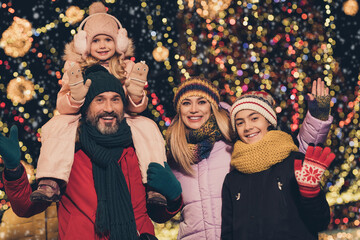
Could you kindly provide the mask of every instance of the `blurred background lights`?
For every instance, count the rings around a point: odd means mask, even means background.
[[[13,79],[8,83],[7,88],[7,95],[10,100],[14,103],[19,103],[24,104],[28,101],[32,99],[35,93],[34,90],[34,85],[31,81],[24,78],[24,77],[20,76]]]
[[[161,62],[165,61],[169,56],[169,51],[166,47],[162,46],[159,46],[155,48],[152,53],[153,57],[156,61]]]
[[[357,13],[359,9],[359,6],[357,0],[346,0],[343,4],[343,9],[344,13],[351,16],[355,16]]]
[[[7,55],[15,58],[24,56],[29,50],[32,44],[32,30],[31,32],[32,27],[30,22],[28,20],[17,17],[14,17],[14,20],[11,26],[2,33],[2,37],[0,41],[0,45],[4,50]]]
[[[355,230],[360,224],[360,155],[359,151],[360,131],[359,107],[360,95],[360,16],[358,12],[358,0],[335,1],[331,0],[316,1],[312,0],[289,1],[283,0],[221,0],[134,1],[114,0],[105,0],[109,13],[117,17],[126,29],[135,46],[135,55],[129,59],[136,62],[143,60],[149,65],[148,83],[146,90],[149,101],[148,108],[141,114],[154,120],[164,135],[175,114],[171,100],[178,84],[191,76],[199,76],[207,78],[220,88],[221,100],[231,104],[235,99],[248,91],[259,90],[267,91],[274,95],[280,128],[296,136],[307,113],[306,95],[311,89],[312,81],[319,78],[325,81],[330,91],[333,122],[325,144],[330,147],[336,155],[335,161],[326,172],[322,184],[331,207],[332,220],[329,226],[330,232],[320,235],[320,239],[336,239],[347,234],[357,234]],[[1,1],[0,8],[2,26],[0,48],[0,133],[7,135],[12,124],[18,126],[21,143],[22,159],[35,168],[40,150],[41,126],[58,113],[56,109],[56,97],[61,85],[64,64],[63,57],[65,44],[71,41],[78,30],[79,23],[86,17],[91,0],[78,1],[39,0],[35,1]],[[155,225],[157,235],[160,240],[176,239],[179,216],[167,223]],[[0,180],[0,214],[10,206]]]
[[[74,24],[80,22],[81,22],[84,17],[84,10],[80,9],[78,6],[71,6],[66,10],[65,14],[69,22],[69,23]]]
[[[204,18],[208,18],[213,19],[221,13],[219,12],[226,10],[229,6],[232,1],[233,0],[186,0],[189,8],[195,8],[197,13],[202,17]]]

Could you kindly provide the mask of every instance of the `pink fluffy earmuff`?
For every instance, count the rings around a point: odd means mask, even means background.
[[[126,52],[129,46],[129,39],[127,35],[127,29],[123,28],[119,20],[113,16],[106,13],[106,10],[105,6],[100,3],[95,6],[101,10],[91,9],[94,4],[90,5],[90,15],[81,22],[78,33],[74,37],[74,43],[75,51],[80,54],[85,58],[89,55],[90,49],[90,45],[92,40],[96,35],[103,34],[108,35],[114,39],[116,48],[116,52],[122,55]],[[105,12],[93,12],[96,11],[105,11]],[[85,24],[87,25],[85,30]]]

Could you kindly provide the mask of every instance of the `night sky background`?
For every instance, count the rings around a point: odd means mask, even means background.
[[[143,114],[156,122],[163,134],[175,113],[172,106],[173,90],[185,77],[201,75],[213,81],[221,90],[222,100],[230,104],[243,92],[251,90],[264,90],[272,93],[276,101],[279,124],[282,129],[296,135],[307,110],[305,95],[310,91],[311,82],[319,77],[330,87],[333,122],[326,144],[331,147],[337,157],[325,175],[324,187],[334,216],[329,229],[344,229],[360,225],[359,215],[360,159],[359,150],[360,128],[359,124],[360,46],[360,15],[357,10],[353,17],[344,13],[343,4],[348,1],[357,2],[356,0],[338,1],[307,1],[257,0],[241,1],[222,0],[224,9],[206,14],[198,1],[184,0],[170,1],[122,0],[104,2],[109,9],[108,13],[118,18],[136,45],[133,61],[145,60],[149,67],[148,86],[149,107]],[[62,75],[64,45],[71,41],[82,19],[73,22],[65,16],[68,8],[75,5],[85,12],[92,1],[39,0],[35,1],[0,1],[1,32],[0,53],[0,132],[7,136],[10,126],[18,125],[23,159],[35,168],[40,148],[40,129],[55,113],[56,95],[60,88],[59,81]],[[17,34],[4,35],[17,18],[26,19],[32,26],[29,35],[23,40],[32,46],[22,56],[12,56],[5,50],[14,44],[11,38]],[[170,53],[163,59],[158,59],[152,54],[156,47],[167,49]],[[10,207],[3,189],[0,193],[0,208],[3,212]],[[24,46],[14,46],[20,51]],[[26,95],[32,98],[24,101]],[[15,78],[24,77],[22,81]]]

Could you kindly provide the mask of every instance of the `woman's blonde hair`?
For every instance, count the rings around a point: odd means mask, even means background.
[[[193,153],[188,146],[186,135],[188,130],[181,117],[179,112],[174,118],[171,124],[167,130],[165,136],[167,145],[172,156],[173,157],[169,159],[169,163],[174,167],[186,174],[191,175],[193,174],[192,165],[195,161],[195,157]],[[232,130],[230,126],[230,121],[229,116],[227,111],[214,105],[215,104],[210,103],[211,109],[215,117],[218,126],[223,136],[227,141],[231,141]]]

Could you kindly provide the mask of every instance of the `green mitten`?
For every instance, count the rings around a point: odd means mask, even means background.
[[[157,163],[153,162],[149,164],[147,172],[147,180],[148,180],[147,184],[158,192],[165,196],[167,199],[172,201],[179,197],[180,196],[182,191],[180,182],[178,181],[172,172],[169,166],[165,161],[164,163],[165,167],[164,167]]]
[[[10,132],[9,138],[6,137],[1,134],[0,135],[0,154],[3,158],[4,164],[7,169],[14,169],[19,166],[20,162],[21,155],[18,138],[18,130],[16,126],[15,125],[11,127]]]

